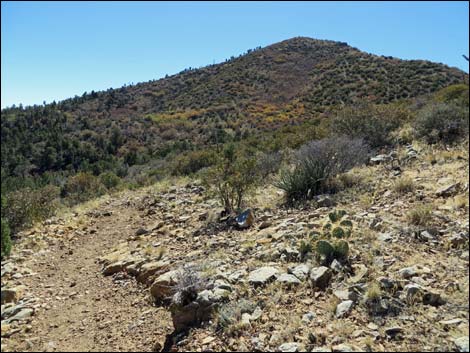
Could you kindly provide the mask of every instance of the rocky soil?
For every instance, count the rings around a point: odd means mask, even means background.
[[[216,201],[208,197],[198,181],[176,180],[173,185],[162,184],[132,192],[128,191],[106,197],[68,211],[21,234],[10,258],[2,262],[2,351],[159,351],[166,348],[175,351],[393,351],[468,351],[469,304],[468,152],[463,148],[444,151],[421,146],[395,151],[408,160],[400,169],[388,168],[386,156],[373,160],[374,165],[350,171],[342,180],[350,186],[337,194],[320,197],[299,209],[281,207],[282,194],[272,187],[262,188],[248,200],[254,215],[254,223],[246,229],[238,229],[221,220],[220,209]],[[322,234],[330,212],[345,209],[344,219],[352,223],[348,258],[321,264],[314,250],[300,248],[301,241],[314,243]],[[412,223],[411,212],[422,221]]]

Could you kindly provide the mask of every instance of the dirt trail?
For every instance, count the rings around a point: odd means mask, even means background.
[[[165,335],[171,331],[170,315],[163,309],[152,306],[146,289],[130,278],[114,279],[101,275],[101,266],[96,260],[112,247],[134,233],[133,221],[141,222],[135,209],[113,205],[100,210],[113,210],[111,215],[97,220],[89,219],[93,224],[80,236],[54,244],[48,251],[34,256],[23,264],[38,274],[20,279],[20,283],[26,285],[32,297],[37,298],[42,307],[37,308],[28,333],[17,333],[13,345],[7,350],[51,351],[151,351],[155,343],[163,341]]]

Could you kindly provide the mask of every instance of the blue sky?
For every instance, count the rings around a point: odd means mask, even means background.
[[[1,1],[1,106],[40,104],[63,99],[88,92],[161,78],[167,74],[174,74],[188,67],[198,67],[224,60],[258,46],[264,46],[296,36],[343,41],[361,50],[380,55],[389,55],[405,59],[425,59],[461,68],[468,73],[468,63],[461,56],[469,53],[469,6],[467,1],[455,2],[446,1],[438,2],[17,2]]]

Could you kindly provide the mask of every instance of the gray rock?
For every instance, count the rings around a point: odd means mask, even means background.
[[[341,318],[347,315],[351,310],[354,304],[352,300],[346,300],[337,305],[336,312],[335,314],[337,318]]]
[[[334,259],[330,265],[330,268],[334,271],[338,273],[342,271],[343,268],[340,262],[335,259]]]
[[[299,259],[300,254],[298,250],[288,247],[287,247],[281,251],[281,254],[285,255],[286,260],[289,261],[295,261]]]
[[[263,267],[253,271],[249,274],[248,281],[250,284],[257,285],[263,285],[275,279],[276,276],[279,272],[276,268],[267,266],[268,267]]]
[[[301,283],[301,281],[295,276],[291,274],[289,274],[283,273],[285,274],[281,274],[276,280],[277,282],[288,285],[297,285]]]
[[[288,273],[289,273],[297,277],[299,280],[304,281],[308,276],[310,272],[311,267],[309,265],[305,264],[301,264],[299,265],[288,269]]]
[[[413,265],[412,267],[407,267],[399,270],[398,272],[401,277],[407,279],[412,277],[416,275],[417,274],[417,270],[416,269]]]
[[[456,339],[454,339],[454,343],[459,352],[469,352],[469,336],[463,336]]]
[[[310,279],[312,283],[313,286],[320,289],[324,289],[327,287],[332,275],[331,271],[328,267],[322,266],[321,267],[317,267],[312,269],[310,273]]]
[[[295,342],[290,342],[282,344],[278,347],[278,351],[281,352],[298,352],[300,347],[300,344]]]
[[[451,196],[457,193],[458,189],[458,186],[461,184],[458,182],[456,183],[454,183],[448,184],[443,187],[442,187],[436,191],[436,196],[442,197],[446,197]]]
[[[420,293],[421,293],[421,286],[418,285],[413,283],[412,283],[405,285],[405,286],[403,290],[404,294],[404,298],[402,299],[406,299],[408,301],[412,301],[414,297]]]
[[[380,233],[377,237],[378,240],[382,242],[391,242],[393,239],[392,235],[389,233]]]
[[[336,205],[336,203],[330,196],[326,195],[319,195],[315,197],[315,200],[318,207],[332,207]]]
[[[313,321],[313,320],[316,316],[313,312],[309,312],[305,314],[302,317],[302,323],[307,324],[312,321]]]
[[[3,321],[2,323],[4,323],[8,324],[14,321],[18,321],[26,319],[31,317],[34,313],[34,309],[30,308],[21,308],[16,314]]]

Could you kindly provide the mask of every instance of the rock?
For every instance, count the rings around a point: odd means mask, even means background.
[[[235,220],[236,224],[239,229],[244,229],[252,226],[254,222],[254,217],[253,213],[251,209],[248,209],[242,213],[235,218]]]
[[[216,295],[211,291],[206,289],[198,293],[196,298],[191,301],[191,298],[185,296],[189,295],[184,292],[178,292],[173,296],[172,303],[170,306],[170,310],[172,317],[174,329],[176,333],[185,331],[189,328],[209,320],[221,301],[220,297]]]
[[[290,247],[285,247],[281,252],[281,254],[284,254],[287,261],[297,261],[300,255],[299,251]]]
[[[336,203],[330,196],[326,195],[319,195],[315,197],[315,200],[318,207],[332,207],[336,205]]]
[[[412,267],[407,267],[399,270],[398,272],[401,277],[407,279],[412,277],[416,275],[417,274],[417,270],[416,269],[413,265]]]
[[[420,293],[421,293],[421,286],[418,285],[413,283],[411,283],[404,286],[404,295],[405,299],[409,302],[413,300],[414,297]]]
[[[467,244],[469,241],[469,237],[468,233],[466,233],[460,232],[462,233],[455,234],[450,237],[449,240],[450,243],[453,248],[458,248],[463,245]]]
[[[301,264],[296,266],[288,269],[288,273],[289,273],[297,277],[299,280],[304,281],[308,276],[310,272],[310,266],[306,264]]]
[[[392,233],[380,233],[377,237],[378,240],[382,242],[390,242],[394,239],[393,238],[391,234]]]
[[[244,270],[237,270],[228,276],[228,280],[232,283],[236,283],[242,279],[246,274],[247,272]]]
[[[270,227],[272,224],[272,222],[268,221],[264,221],[259,225],[258,229],[260,230]]]
[[[381,154],[371,158],[370,159],[371,164],[380,164],[389,160],[389,158],[388,156],[384,154]]]
[[[313,312],[309,312],[305,314],[302,317],[302,323],[307,324],[312,321],[313,321],[313,320],[316,316]]]
[[[463,336],[453,340],[456,347],[459,352],[469,352],[469,336]]]
[[[424,305],[439,306],[444,305],[446,302],[440,295],[439,293],[436,293],[428,291],[423,296],[423,303]]]
[[[335,259],[334,259],[330,265],[330,268],[334,271],[338,273],[342,271],[343,267],[340,262]]]
[[[322,267],[313,268],[310,273],[310,279],[312,283],[313,286],[320,289],[324,289],[327,287],[329,282],[331,278],[331,272],[329,268],[324,266],[320,266]]]
[[[361,264],[357,264],[353,266],[353,270],[355,274],[354,276],[349,279],[349,282],[354,283],[358,283],[362,281],[368,273],[368,269],[365,265]]]
[[[346,316],[351,310],[353,305],[353,301],[351,300],[346,300],[337,305],[336,312],[336,317],[339,318]]]
[[[461,323],[465,321],[464,320],[459,318],[454,318],[456,319],[444,320],[439,321],[439,323],[445,326],[457,326]]]
[[[103,269],[102,273],[106,276],[112,275],[119,272],[123,271],[123,270],[127,264],[125,261],[120,261],[110,264]]]
[[[8,324],[9,324],[14,321],[18,321],[26,319],[31,317],[34,313],[34,309],[30,308],[21,308],[16,314],[3,321],[3,323]]]
[[[17,303],[23,296],[25,289],[26,291],[26,286],[22,285],[16,287],[8,288],[1,289],[1,304],[10,303]]]
[[[144,264],[140,267],[139,274],[137,277],[137,281],[141,283],[147,283],[150,277],[156,274],[161,273],[167,270],[170,265],[170,263],[166,261],[155,261]]]
[[[455,183],[452,183],[448,184],[443,187],[439,188],[436,192],[436,196],[441,197],[446,197],[451,196],[457,193],[458,192],[458,188],[460,184],[459,182]]]
[[[285,274],[281,274],[276,280],[278,282],[289,286],[292,285],[296,285],[301,283],[301,281],[295,276],[291,274],[289,274],[283,273]]]
[[[144,235],[150,232],[148,230],[143,228],[139,228],[135,233],[136,236]]]
[[[150,292],[153,298],[157,300],[163,300],[168,298],[171,294],[173,290],[172,287],[176,284],[180,274],[180,270],[174,270],[165,273],[159,276],[153,283],[150,288]]]
[[[279,271],[276,268],[267,266],[268,267],[263,267],[253,271],[249,274],[248,281],[250,284],[257,285],[263,285],[271,281],[275,278]]]
[[[339,344],[332,347],[332,352],[352,352],[361,351],[356,348],[346,344]]]
[[[295,342],[290,342],[282,344],[278,347],[278,351],[281,352],[298,352],[299,350],[300,344]]]
[[[395,326],[387,328],[384,330],[385,334],[393,338],[394,337],[398,335],[399,333],[403,332],[403,329],[401,327]]]

